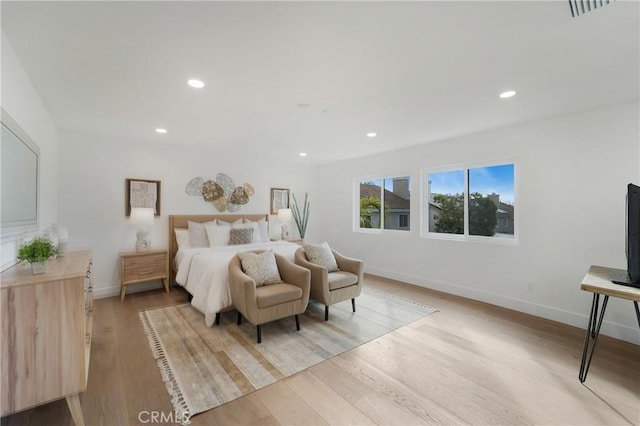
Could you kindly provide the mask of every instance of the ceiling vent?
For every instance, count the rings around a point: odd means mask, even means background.
[[[615,0],[568,0],[570,6],[572,17],[577,17],[588,12],[595,10],[604,6]]]

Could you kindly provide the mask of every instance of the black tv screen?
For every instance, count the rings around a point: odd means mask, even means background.
[[[614,283],[636,287],[640,287],[640,187],[630,183],[627,188],[625,217],[626,221],[625,230],[625,248],[627,260],[627,272],[622,276],[612,276],[611,279]]]

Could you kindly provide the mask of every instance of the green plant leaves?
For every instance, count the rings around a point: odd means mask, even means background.
[[[308,222],[309,215],[310,211],[310,203],[308,200],[308,193],[305,194],[302,212],[300,211],[298,203],[294,193],[292,193],[293,201],[291,204],[291,207],[293,218],[301,238],[304,239]]]
[[[17,256],[19,260],[29,262],[27,263],[43,262],[56,255],[57,249],[50,240],[43,238],[35,237],[32,241],[20,247]]]

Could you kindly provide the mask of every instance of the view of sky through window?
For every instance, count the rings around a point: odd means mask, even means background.
[[[428,178],[429,180],[431,194],[462,194],[464,191],[464,177],[465,175],[464,170],[455,170],[455,171],[435,173],[430,173]]]
[[[499,194],[501,203],[502,202],[514,205],[514,164],[505,164],[503,165],[475,168],[469,169],[469,192],[472,193],[476,192],[485,195],[494,193]]]

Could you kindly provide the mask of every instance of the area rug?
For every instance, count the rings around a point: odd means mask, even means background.
[[[235,311],[222,314],[220,326],[206,327],[203,315],[189,304],[179,305],[143,311],[139,315],[179,421],[186,422],[194,415],[209,410],[289,376],[437,311],[432,307],[366,288],[356,300],[356,314],[351,311],[351,302],[343,302],[331,306],[329,321],[324,322],[324,305],[311,301],[306,313],[300,316],[301,331],[297,331],[293,317],[262,325],[262,344],[256,344],[256,328],[245,320],[237,327]]]

